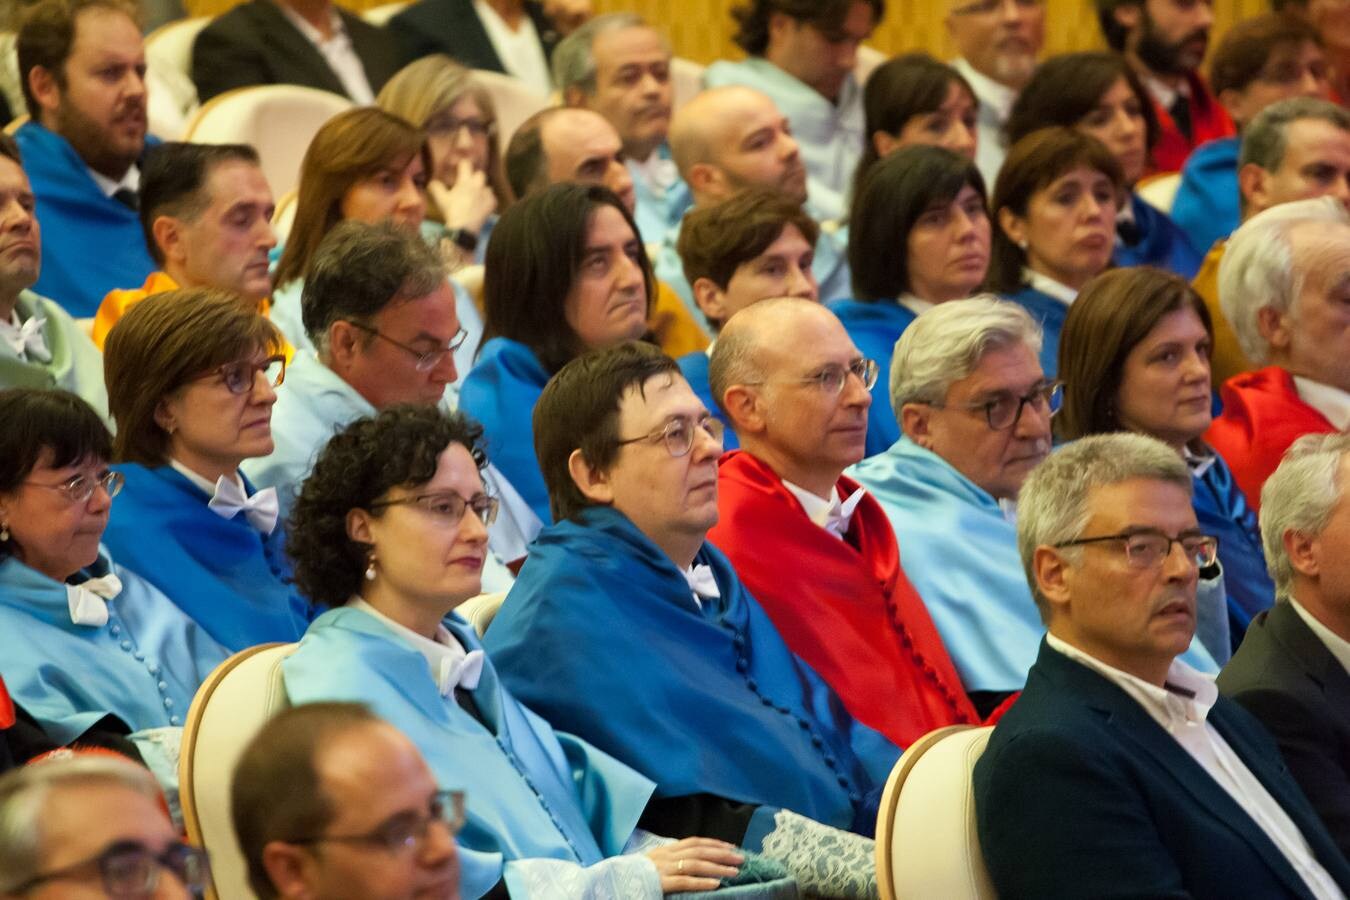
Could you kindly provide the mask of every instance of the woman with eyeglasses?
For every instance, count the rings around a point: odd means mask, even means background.
[[[116,430],[114,454],[127,489],[110,519],[105,539],[112,552],[170,597],[220,643],[233,652],[264,642],[297,640],[308,622],[307,606],[292,586],[274,487],[259,491],[238,472],[242,460],[272,453],[271,410],[286,367],[278,332],[270,321],[229,293],[195,288],[155,295],[134,307],[112,328],[105,349],[105,373]]]
[[[157,588],[100,545],[114,500],[123,486],[123,475],[109,469],[113,449],[111,436],[99,416],[81,399],[60,390],[13,389],[0,392],[0,543],[0,675],[8,695],[59,745],[82,741],[130,751],[143,731],[182,725],[196,687],[228,653]]]
[[[1239,490],[1225,461],[1201,439],[1211,420],[1210,356],[1213,346],[1213,328],[1206,305],[1184,280],[1156,269],[1142,268],[1107,272],[1088,285],[1070,310],[1060,343],[1060,376],[1066,384],[1064,408],[1054,424],[1058,438],[1065,440],[1120,430],[1140,432],[1168,443],[1188,463],[1194,482],[1193,503],[1201,531],[1217,537],[1228,616],[1205,643],[1217,660],[1223,662],[1239,644],[1252,616],[1274,603],[1274,587],[1266,568],[1257,518]],[[1226,631],[1229,646],[1223,646],[1221,631]]]
[[[562,183],[530,195],[515,204],[501,218],[488,251],[484,285],[486,318],[481,356],[462,383],[459,406],[484,426],[490,458],[545,524],[552,521],[548,495],[535,453],[531,412],[550,377],[571,360],[589,350],[601,349],[644,337],[655,284],[650,263],[632,217],[618,196],[602,186]]]
[[[312,623],[298,649],[282,664],[286,690],[294,705],[326,701],[358,701],[404,732],[418,746],[441,786],[466,788],[466,821],[456,840],[471,853],[461,854],[461,894],[478,898],[502,881],[512,897],[583,896],[620,900],[715,888],[721,878],[735,876],[744,857],[731,844],[698,837],[658,846],[635,826],[655,788],[649,780],[579,739],[555,732],[548,723],[519,704],[500,682],[472,627],[453,610],[479,591],[489,525],[498,506],[482,482],[481,429],[466,417],[420,406],[398,406],[357,421],[335,436],[321,453],[296,502],[288,546],[299,586],[316,606],[328,609]]]

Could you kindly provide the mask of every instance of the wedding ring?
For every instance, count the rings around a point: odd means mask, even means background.
[[[684,869],[684,860],[682,859],[677,862],[677,873],[682,873]]]

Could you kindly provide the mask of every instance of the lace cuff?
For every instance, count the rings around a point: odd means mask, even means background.
[[[763,838],[762,853],[784,864],[804,894],[816,897],[843,900],[874,900],[879,897],[875,864],[875,842],[871,839],[825,825],[787,810],[778,810],[774,817],[775,828]]]

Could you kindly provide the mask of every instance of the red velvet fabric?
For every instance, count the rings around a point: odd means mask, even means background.
[[[15,707],[5,685],[2,677],[0,677],[0,730],[4,730],[13,726],[16,721],[16,712]]]
[[[743,450],[725,454],[719,464],[719,523],[708,536],[729,558],[746,587],[768,613],[791,649],[831,685],[855,717],[881,732],[903,749],[930,730],[950,725],[980,722],[923,602],[900,569],[899,550],[889,521],[877,500],[866,494],[854,512],[845,540],[840,541],[809,520],[797,500],[768,465]],[[842,476],[836,488],[845,499],[857,489],[857,483]]]
[[[1204,437],[1227,462],[1239,487],[1254,510],[1258,510],[1261,486],[1278,465],[1284,453],[1295,440],[1304,434],[1336,432],[1336,428],[1320,413],[1299,398],[1292,376],[1282,368],[1273,366],[1231,377],[1222,388],[1223,414],[1213,421]]]
[[[1159,138],[1152,151],[1152,173],[1179,172],[1192,151],[1207,141],[1235,135],[1236,129],[1226,111],[1210,91],[1206,82],[1196,73],[1187,76],[1191,92],[1190,104],[1193,140],[1187,141],[1168,111],[1154,99],[1153,104],[1159,127]]]

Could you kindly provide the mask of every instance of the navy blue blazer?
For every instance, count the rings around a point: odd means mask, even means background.
[[[506,74],[506,70],[473,6],[472,0],[419,0],[389,20],[388,28],[402,46],[405,61],[410,62],[435,53],[442,53],[471,68],[494,71]],[[526,0],[525,9],[539,36],[546,58],[551,59],[553,50],[560,38],[552,21],[544,12],[541,4],[535,0]]]
[[[979,839],[990,874],[1001,898],[1309,898],[1307,887],[1275,845],[1238,804],[1134,699],[1101,675],[1043,644],[1020,698],[999,723],[973,773]],[[1350,867],[1287,769],[1267,731],[1235,702],[1220,696],[1207,718],[1302,832],[1313,853],[1343,891],[1350,891]]]

